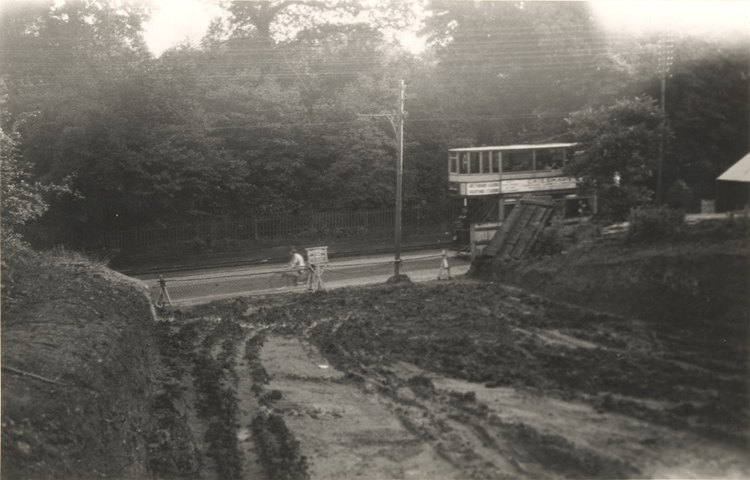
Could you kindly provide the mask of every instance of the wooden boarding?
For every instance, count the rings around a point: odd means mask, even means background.
[[[472,224],[470,228],[470,252],[472,261],[476,258],[481,255],[483,250],[495,235],[501,224],[501,222],[491,222],[493,223]]]
[[[554,204],[548,200],[537,198],[523,197],[484,249],[481,255],[473,260],[470,274],[476,274],[485,265],[496,259],[520,259],[527,253],[553,212]]]

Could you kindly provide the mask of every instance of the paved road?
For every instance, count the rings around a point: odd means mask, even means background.
[[[285,265],[269,265],[237,267],[165,274],[166,287],[173,305],[187,305],[207,302],[218,299],[247,295],[282,293],[293,291],[303,292],[307,291],[307,286],[285,287],[281,273]],[[335,259],[326,264],[321,277],[325,288],[330,289],[350,286],[383,283],[394,274],[393,254]],[[442,257],[442,250],[426,250],[402,255],[401,273],[409,276],[414,282],[436,280],[441,271]],[[451,276],[466,274],[471,262],[456,257],[452,252],[446,252]],[[158,274],[149,274],[136,277],[153,287],[154,296],[159,297]]]

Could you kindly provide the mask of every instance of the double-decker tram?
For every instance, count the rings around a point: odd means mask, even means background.
[[[551,143],[535,145],[513,145],[449,149],[448,163],[449,173],[449,195],[462,203],[461,214],[454,229],[453,246],[459,248],[470,245],[472,228],[487,231],[498,228],[522,196],[529,195],[545,197],[560,205],[565,218],[586,216],[596,211],[596,197],[579,192],[576,179],[564,175],[562,169],[574,143]]]

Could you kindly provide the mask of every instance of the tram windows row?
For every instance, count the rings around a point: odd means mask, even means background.
[[[539,150],[535,152],[528,151],[509,151],[501,152],[497,151],[475,152],[450,152],[450,173],[465,174],[481,174],[507,172],[551,171],[562,169],[565,159],[565,150]]]

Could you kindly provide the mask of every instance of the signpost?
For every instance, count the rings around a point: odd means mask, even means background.
[[[327,250],[327,246],[320,247],[306,248],[307,259],[310,272],[310,277],[308,280],[308,290],[314,291],[321,290],[325,290],[325,286],[322,280],[322,276],[325,266],[328,262]]]

